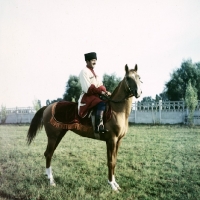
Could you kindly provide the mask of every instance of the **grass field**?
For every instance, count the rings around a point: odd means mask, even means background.
[[[26,145],[26,134],[28,126],[5,126],[0,126],[0,199],[52,199],[59,200],[81,199],[85,200],[98,199],[120,199],[127,200],[138,199],[145,200],[156,199],[173,200],[178,199],[183,200],[185,199],[200,200],[200,127],[195,127],[191,128],[182,126],[130,126],[128,132],[123,141],[119,151],[118,160],[116,170],[116,178],[122,189],[120,193],[112,192],[110,187],[107,183],[106,146],[104,142],[94,140],[80,137],[71,132],[68,132],[58,147],[53,157],[52,164],[55,180],[58,186],[54,187],[50,187],[48,181],[44,175],[45,161],[43,154],[46,147],[46,137],[44,129],[39,133],[33,143],[29,146]]]

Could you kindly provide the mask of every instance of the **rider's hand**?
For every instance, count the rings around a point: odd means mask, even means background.
[[[111,94],[108,90],[106,93],[107,96],[111,96]]]
[[[112,94],[110,92],[106,91],[107,92],[102,91],[102,94],[105,95],[110,96]]]

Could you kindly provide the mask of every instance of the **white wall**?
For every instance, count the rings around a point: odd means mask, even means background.
[[[129,122],[133,123],[142,124],[174,124],[187,123],[186,119],[188,114],[188,111],[185,105],[184,101],[169,101],[165,102],[159,101],[160,102],[141,103],[135,102],[137,103],[133,103],[131,113],[129,117]],[[6,109],[7,116],[6,119],[5,123],[8,124],[26,123],[30,123],[35,114],[35,112],[33,108],[29,107],[30,108],[14,108]],[[198,104],[194,113],[194,124],[196,125],[200,125],[200,101],[198,101]],[[0,124],[1,122],[1,117],[2,117],[0,112]]]
[[[159,101],[160,102],[148,103],[133,103],[131,113],[129,117],[129,122],[140,124],[140,123],[147,124],[174,124],[187,123],[186,119],[188,115],[188,111],[185,105],[184,101],[169,101],[165,102]],[[194,124],[196,125],[200,125],[200,101],[198,101],[198,104],[194,113]]]

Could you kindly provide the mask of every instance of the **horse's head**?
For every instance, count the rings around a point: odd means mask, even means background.
[[[139,98],[142,92],[140,86],[141,80],[140,82],[140,77],[137,73],[138,69],[137,64],[136,64],[134,69],[130,69],[130,71],[128,65],[125,66],[125,68],[126,74],[124,79],[126,83],[127,88],[129,92],[129,96],[136,96],[134,97]]]

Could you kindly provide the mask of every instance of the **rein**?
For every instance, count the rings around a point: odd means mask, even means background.
[[[110,97],[106,95],[102,95],[99,97],[108,101],[108,102],[119,103],[120,103],[128,99],[129,98],[134,96],[134,95],[127,82],[126,78],[125,77],[125,81],[127,88],[128,86],[128,91],[129,93],[126,97],[121,100],[114,100],[110,99]]]
[[[104,99],[109,102],[118,103],[120,103],[133,96],[135,95],[129,96],[131,95],[129,95],[123,99],[121,100],[114,100],[110,99],[110,97],[105,95],[101,95],[100,98],[104,100]]]

